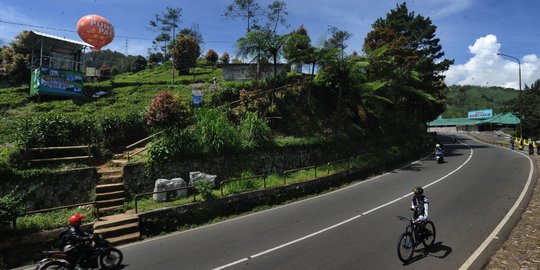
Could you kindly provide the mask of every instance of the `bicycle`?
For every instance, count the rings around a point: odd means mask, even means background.
[[[397,216],[400,220],[409,222],[405,229],[405,232],[401,234],[397,247],[398,256],[401,261],[405,263],[409,262],[412,258],[416,248],[422,242],[425,248],[431,247],[435,243],[436,232],[435,227],[433,222],[429,220],[423,222],[423,228],[420,228],[419,224],[415,223],[413,219],[405,218],[407,217]]]

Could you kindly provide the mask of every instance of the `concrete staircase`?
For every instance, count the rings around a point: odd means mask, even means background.
[[[140,237],[140,233],[138,215],[134,214],[117,214],[119,215],[106,216],[99,219],[94,222],[94,233],[100,234],[114,245],[119,245],[128,243],[138,241]]]
[[[125,187],[123,181],[123,166],[128,162],[127,158],[122,154],[116,154],[111,162],[97,167],[97,171],[100,176],[100,179],[95,189],[95,200],[97,209],[101,216],[111,210],[123,208],[125,200]],[[136,214],[124,214],[126,213],[100,217],[94,223],[94,232],[100,234],[114,245],[119,245],[139,240],[140,236],[138,217]]]

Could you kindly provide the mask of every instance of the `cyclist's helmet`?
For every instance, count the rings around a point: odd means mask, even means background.
[[[440,144],[436,144],[437,149],[439,146],[440,148]]]
[[[416,188],[412,188],[414,189],[412,190],[414,194],[421,195],[423,194],[423,190],[424,191],[422,187],[414,187]]]
[[[77,226],[81,224],[83,219],[85,218],[85,216],[79,213],[77,213],[68,218],[69,223],[72,225]]]

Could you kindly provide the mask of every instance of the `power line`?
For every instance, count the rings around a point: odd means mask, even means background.
[[[59,31],[70,32],[74,33],[77,31],[73,30],[70,30],[58,28],[41,26],[28,24],[19,23],[15,22],[11,22],[2,20],[0,20],[0,23],[2,23],[20,26],[31,27],[37,28],[44,29]],[[116,37],[132,39],[147,40],[153,40],[151,39],[146,38],[132,37],[126,36],[116,35]]]

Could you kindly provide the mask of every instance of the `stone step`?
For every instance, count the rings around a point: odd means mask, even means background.
[[[112,227],[98,229],[96,230],[95,228],[94,233],[96,233],[101,234],[104,238],[108,239],[110,238],[117,237],[130,234],[133,233],[140,232],[138,222],[134,222],[136,223],[132,223],[124,224]]]
[[[123,207],[123,205],[116,205],[114,206],[102,207],[98,209],[98,211],[103,212],[111,210],[120,209],[124,208]]]
[[[125,191],[123,190],[119,191],[116,191],[104,193],[96,193],[95,200],[98,201],[110,200],[111,199],[125,198]]]
[[[136,214],[129,214],[123,213],[125,214],[120,214],[101,217],[100,219],[95,221],[93,224],[93,228],[95,229],[99,229],[106,228],[132,223],[138,223],[138,215]]]
[[[96,195],[98,193],[107,193],[117,191],[124,191],[125,189],[125,187],[123,183],[113,183],[109,184],[101,184],[96,186],[95,191]]]
[[[112,175],[101,176],[98,183],[99,185],[112,184],[117,183],[121,183],[123,180],[123,176],[120,172],[120,174]]]
[[[126,159],[115,159],[111,160],[111,163],[115,166],[123,166],[128,163],[128,160]]]
[[[97,173],[103,176],[110,175],[114,175],[120,173],[122,173],[122,168],[116,167],[102,166],[97,168]]]
[[[123,153],[118,153],[113,155],[113,159],[122,159],[127,158],[125,154]]]
[[[116,237],[108,238],[106,239],[110,242],[115,246],[129,243],[138,241],[140,238],[140,232],[135,232],[133,233]]]
[[[125,199],[126,198],[117,198],[115,199],[104,200],[98,201],[96,199],[95,204],[96,202],[96,208],[100,209],[99,210],[99,211],[110,210],[109,208],[114,207],[112,208],[119,207],[123,207],[123,206]]]

